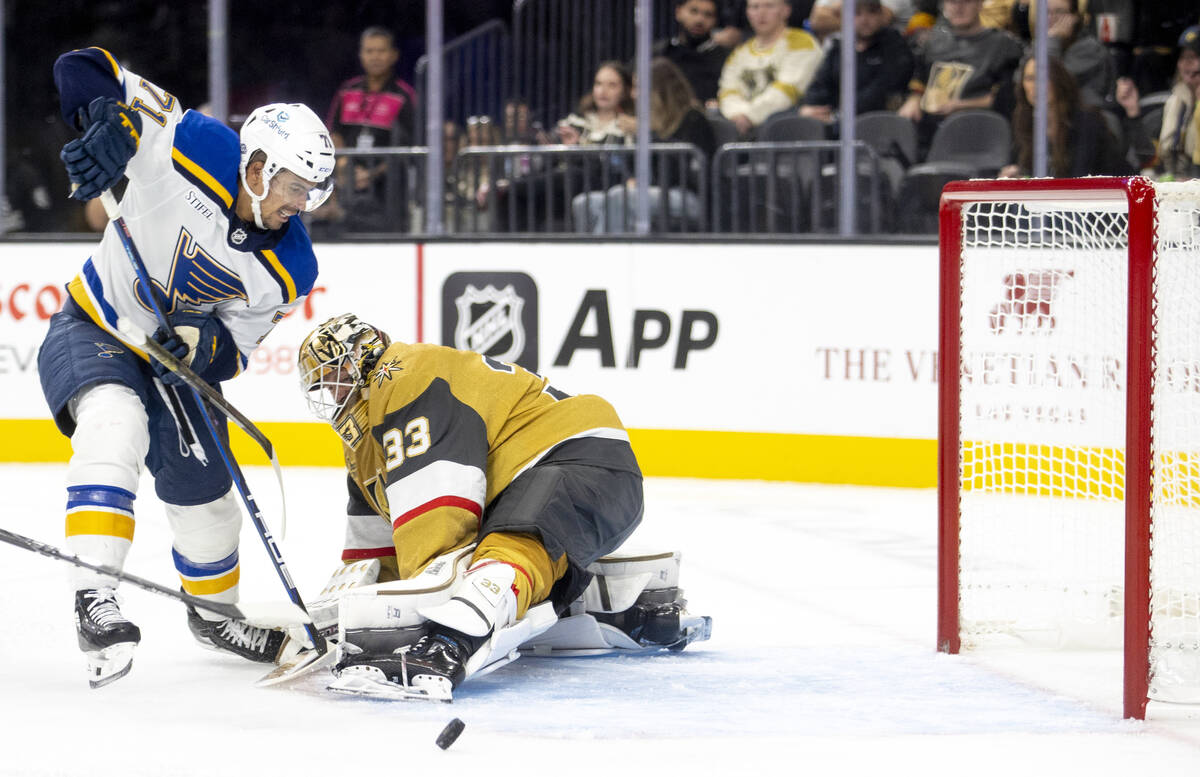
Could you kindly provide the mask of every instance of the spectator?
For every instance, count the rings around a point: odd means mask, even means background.
[[[1090,175],[1127,175],[1135,172],[1126,158],[1124,145],[1113,136],[1099,110],[1083,102],[1076,81],[1058,58],[1050,58],[1049,63],[1049,76],[1047,145],[1049,173],[1052,177],[1080,177]],[[1000,177],[1027,177],[1033,173],[1033,106],[1036,100],[1036,61],[1030,57],[1023,65],[1021,81],[1015,86],[1015,104],[1013,116],[1013,132],[1016,162],[1001,169]]]
[[[697,106],[695,96],[683,72],[666,57],[655,57],[651,67],[650,123],[652,142],[671,143],[689,143],[697,147],[708,160],[716,152],[717,142],[711,123]],[[667,225],[685,224],[688,229],[699,228],[702,203],[699,197],[699,170],[691,169],[686,173],[674,164],[652,168],[649,192],[652,224],[659,219],[666,185]],[[634,178],[602,191],[587,192],[576,196],[572,201],[576,230],[596,233],[633,231],[636,205]],[[659,179],[660,173],[676,170],[678,174],[665,181]],[[636,132],[636,117],[631,130]]]
[[[1083,100],[1097,106],[1113,100],[1116,78],[1116,63],[1106,46],[1091,33],[1080,14],[1078,0],[1048,0],[1047,14],[1049,26],[1047,44],[1049,55],[1060,59],[1079,85]],[[1027,42],[1032,40],[1036,24],[1037,5],[1033,2],[1013,4],[1013,28],[1015,33]]]
[[[745,41],[753,32],[747,18],[747,0],[734,0],[730,2],[721,2],[719,26],[712,34],[717,43],[723,47],[732,50]],[[805,28],[816,0],[795,0],[791,5],[791,11],[788,17],[787,26],[795,28]]]
[[[898,112],[918,124],[920,154],[924,154],[937,127],[946,115],[963,109],[996,109],[1007,115],[1013,74],[1022,56],[1022,45],[1008,32],[983,26],[980,15],[983,0],[944,0],[943,12],[947,25],[934,28],[917,55],[917,62],[908,97]],[[1001,89],[1005,91],[999,104],[997,99]]]
[[[537,157],[530,160],[529,171],[520,169],[522,157],[515,158],[518,166],[511,178],[504,178],[502,170],[492,177],[497,181],[479,207],[491,211],[495,231],[529,230],[535,217],[544,218],[549,232],[568,229],[571,195],[601,185],[606,187],[626,177],[622,159],[568,157],[558,164],[541,166]],[[632,77],[628,68],[618,61],[605,61],[597,67],[591,90],[580,99],[576,111],[564,118],[549,132],[539,132],[540,143],[572,145],[631,145],[633,128]]]
[[[1200,112],[1196,108],[1200,95],[1200,25],[1187,28],[1179,38],[1179,53],[1177,63],[1177,77],[1169,96],[1163,107],[1163,120],[1159,140],[1158,150],[1165,178],[1179,180],[1200,177]]]
[[[634,109],[631,97],[632,77],[628,68],[616,61],[605,61],[598,67],[594,79],[592,90],[581,99],[576,112],[569,115],[559,123],[556,129],[559,141],[566,145],[630,144],[631,137],[632,116]]]
[[[804,28],[812,34],[821,44],[825,44],[829,37],[841,30],[841,0],[816,0],[809,15],[804,24]]]
[[[903,100],[913,65],[913,58],[907,43],[899,31],[887,25],[887,15],[879,0],[857,0],[855,7],[856,110],[858,114],[881,110],[895,110]],[[842,35],[834,37],[817,73],[809,87],[799,111],[800,115],[832,122],[840,104],[841,46]]]
[[[1015,0],[983,0],[982,7],[980,13],[980,19],[983,26],[996,29],[1012,31],[1011,27],[1012,9]]]
[[[821,50],[815,39],[807,32],[786,26],[791,7],[787,0],[748,0],[746,13],[756,36],[734,50],[722,70],[719,94],[720,112],[737,126],[740,135],[748,136],[771,116],[797,106],[821,62]]]
[[[371,26],[360,35],[359,58],[364,73],[342,83],[332,101],[327,120],[335,147],[361,150],[384,146],[406,146],[414,143],[416,95],[412,87],[396,76],[394,70],[399,54],[392,33],[383,27]],[[369,156],[339,157],[337,191],[347,228],[357,230],[383,229],[402,230],[407,228],[407,219],[401,208],[389,211],[386,207],[389,201],[396,202],[404,186],[405,176],[399,164],[372,160]]]
[[[502,139],[505,144],[530,145],[536,143],[536,131],[531,123],[529,105],[524,98],[509,98],[504,104],[504,117]]]
[[[30,148],[22,148],[8,158],[5,180],[5,190],[0,197],[0,235],[10,232],[34,232],[53,231],[56,227],[53,216],[52,199],[47,176],[34,164]]]
[[[679,29],[678,33],[672,38],[658,42],[654,48],[654,56],[664,56],[675,64],[684,74],[697,98],[707,107],[716,107],[719,81],[722,68],[731,51],[715,41],[712,34],[717,23],[719,10],[717,0],[675,0],[675,16]]]

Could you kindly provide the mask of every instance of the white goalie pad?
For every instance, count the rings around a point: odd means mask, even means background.
[[[337,604],[338,636],[341,641],[348,630],[372,630],[405,629],[420,625],[425,620],[416,612],[420,608],[431,607],[448,601],[455,583],[465,574],[474,550],[474,544],[438,557],[428,564],[421,573],[410,579],[356,587],[341,594]]]
[[[686,604],[678,587],[681,558],[679,552],[640,553],[627,552],[603,557],[587,568],[594,576],[585,591],[550,629],[521,645],[520,652],[540,656],[575,656],[598,655],[617,652],[644,652],[665,649],[680,650],[692,642],[707,640],[711,633],[711,619],[706,616],[692,616],[685,611]],[[656,639],[648,638],[653,631]]]
[[[587,569],[594,576],[581,598],[584,612],[621,612],[633,606],[643,591],[678,588],[681,554],[676,552],[638,554],[634,553],[616,554],[604,557],[589,565]]]

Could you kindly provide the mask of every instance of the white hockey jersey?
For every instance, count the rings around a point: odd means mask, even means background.
[[[100,48],[77,52],[93,60],[101,52],[124,92],[126,104],[138,111],[143,122],[138,149],[125,170],[129,182],[119,207],[152,281],[166,301],[166,314],[183,309],[215,312],[231,334],[239,352],[238,373],[247,365],[250,354],[274,326],[309,293],[318,273],[316,259],[306,230],[295,216],[281,230],[260,231],[234,214],[239,178],[240,143],[237,133],[220,122],[195,111],[184,111],[172,95],[126,69]],[[95,323],[119,338],[118,318],[126,317],[147,334],[158,327],[146,290],[142,288],[114,226],[110,222],[95,252],[67,287],[72,298]]]

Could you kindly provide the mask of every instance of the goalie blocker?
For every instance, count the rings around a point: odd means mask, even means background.
[[[524,618],[487,636],[467,659],[462,681],[493,671],[525,654],[544,656],[575,656],[683,650],[689,643],[710,638],[711,618],[689,614],[678,582],[681,558],[678,552],[604,556],[587,568],[593,576],[584,593],[557,616],[548,601],[531,608]],[[439,557],[414,579],[374,584],[380,562],[373,560],[347,565],[336,571],[319,598],[308,606],[319,631],[338,642],[330,691],[378,698],[451,700],[453,684],[420,673],[406,654],[437,623],[421,613],[436,614],[462,590],[474,545]],[[284,648],[279,668],[259,684],[282,682],[323,664],[298,631]]]

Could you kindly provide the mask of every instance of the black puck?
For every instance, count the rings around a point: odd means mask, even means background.
[[[451,746],[457,739],[466,726],[460,718],[454,718],[446,725],[436,739],[436,743],[438,747],[444,750]]]

